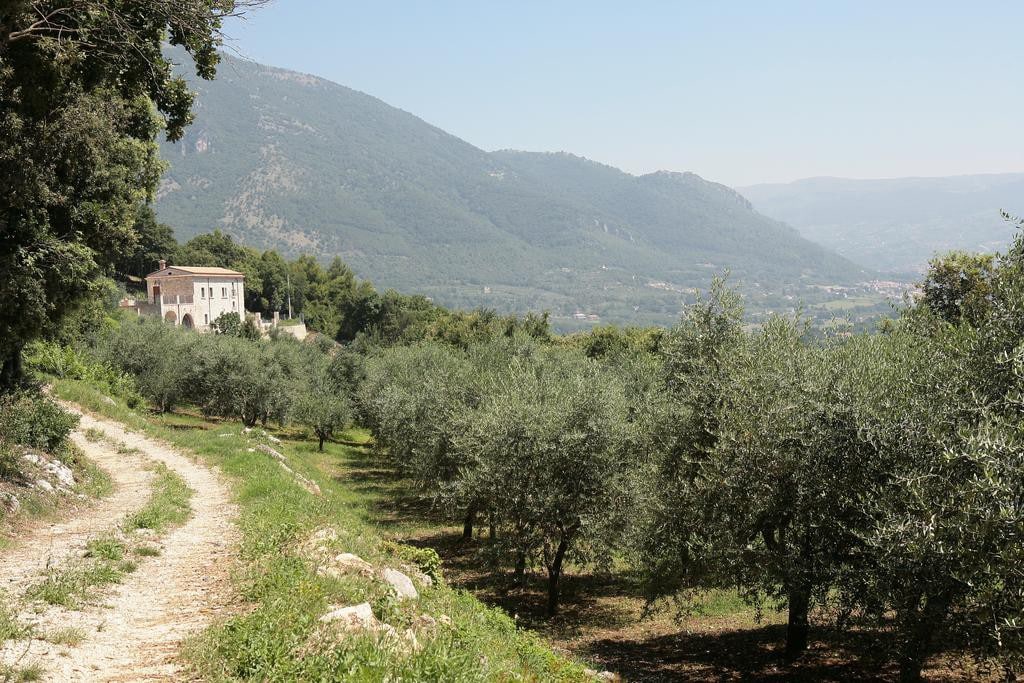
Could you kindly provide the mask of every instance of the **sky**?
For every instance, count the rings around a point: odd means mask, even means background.
[[[231,51],[259,62],[317,75],[378,97],[486,150],[568,151],[639,174],[660,170],[687,171],[734,186],[818,176],[878,178],[1024,171],[1024,11],[1024,2],[819,1],[815,2],[531,0],[419,1],[278,0],[225,27]]]

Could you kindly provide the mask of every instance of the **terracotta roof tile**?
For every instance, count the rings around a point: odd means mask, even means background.
[[[229,269],[217,267],[204,267],[182,266],[172,265],[149,274],[146,278],[151,277],[165,271],[181,271],[186,274],[193,275],[213,275],[236,276],[245,277],[242,273]]]

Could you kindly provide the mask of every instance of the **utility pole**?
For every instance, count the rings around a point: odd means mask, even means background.
[[[292,319],[292,305],[291,301],[290,280],[290,270],[286,270],[287,289],[288,307],[288,316],[289,320]]]

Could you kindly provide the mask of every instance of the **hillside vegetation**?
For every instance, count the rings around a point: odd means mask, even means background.
[[[578,310],[619,321],[669,322],[677,317],[686,289],[703,285],[711,274],[730,268],[745,287],[777,288],[782,283],[848,283],[861,279],[861,268],[806,240],[789,227],[761,215],[732,190],[690,174],[659,173],[638,177],[569,154],[488,153],[373,97],[318,78],[225,56],[217,81],[189,80],[198,93],[195,122],[180,142],[161,144],[161,155],[170,163],[156,202],[160,219],[174,226],[180,240],[221,227],[245,244],[295,254],[340,255],[359,275],[383,286],[427,295],[446,305],[487,306],[503,311],[550,310],[556,315],[570,315]]]
[[[285,335],[249,340],[238,326],[202,336],[146,319],[110,320],[64,352],[84,360],[70,367],[99,364],[135,378],[122,398],[149,403],[158,413],[203,421],[191,447],[248,470],[274,448],[248,436],[248,457],[216,420],[284,429],[304,458],[297,463],[281,455],[296,488],[318,496],[326,472],[340,469],[313,453],[364,439],[343,431],[354,423],[370,429],[375,443],[359,456],[408,483],[408,493],[379,501],[397,516],[426,509],[445,526],[462,527],[455,539],[479,557],[479,570],[511,585],[532,620],[558,619],[569,592],[577,615],[595,575],[620,584],[624,599],[676,605],[682,618],[706,603],[725,605],[754,629],[761,611],[786,613],[785,634],[740,638],[750,648],[771,647],[773,654],[737,652],[741,664],[703,667],[701,676],[783,665],[796,676],[819,671],[841,642],[840,670],[916,682],[925,670],[947,671],[960,659],[980,676],[1018,671],[1024,652],[1017,623],[1022,610],[1020,465],[1021,336],[1024,236],[1018,233],[1011,251],[995,255],[954,254],[934,259],[919,301],[876,333],[816,340],[800,318],[776,317],[757,330],[743,328],[741,298],[718,280],[671,330],[603,328],[565,338],[551,334],[541,319],[443,317],[390,338],[358,328],[353,344],[339,345],[321,336],[303,344]],[[347,662],[380,676],[390,666],[421,674],[446,647],[449,655],[481,645],[428,640],[426,649],[376,667],[358,640],[329,643],[323,653],[311,618],[334,596],[355,597],[318,581],[302,590],[312,601],[291,605],[279,591],[297,578],[274,564],[313,528],[294,522],[273,543],[275,519],[267,513],[254,562],[263,566],[248,592],[262,607],[212,635],[205,657],[237,679],[315,672]],[[374,612],[403,627],[417,616],[371,599]],[[647,645],[622,646],[612,668],[626,667]],[[375,553],[359,536],[331,549]],[[691,657],[662,654],[679,671],[693,671]],[[503,655],[501,666],[524,667],[519,650]],[[348,510],[341,497],[327,501],[331,516]],[[556,671],[577,672],[573,665],[546,658]]]
[[[812,178],[785,184],[765,184],[739,188],[752,202],[758,211],[794,226],[805,237],[832,249],[859,264],[878,270],[902,272],[922,272],[933,254],[951,250],[990,251],[1005,247],[1008,238],[999,211],[1020,212],[1024,207],[1024,173],[948,177],[863,180],[836,178]]]

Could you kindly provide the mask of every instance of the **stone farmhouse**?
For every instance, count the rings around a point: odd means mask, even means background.
[[[243,320],[246,315],[244,308],[244,275],[234,270],[216,267],[169,266],[162,259],[158,269],[145,277],[147,289],[148,302],[124,300],[121,307],[134,309],[141,315],[158,316],[167,323],[201,331],[208,330],[212,322],[223,313],[237,313]]]

